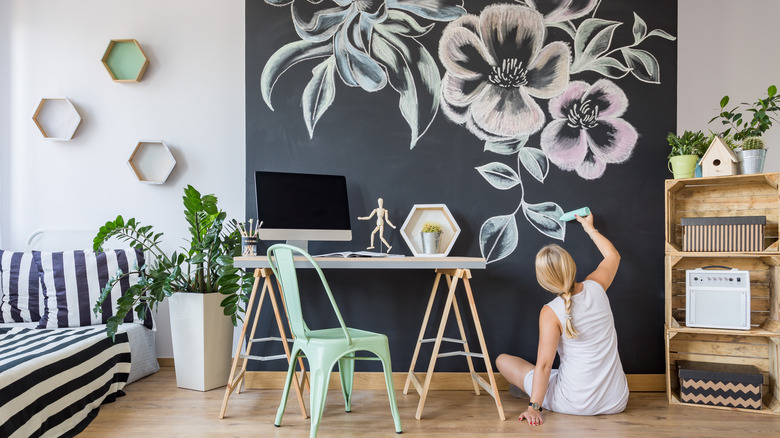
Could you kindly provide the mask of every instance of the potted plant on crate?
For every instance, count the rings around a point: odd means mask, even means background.
[[[686,178],[693,178],[697,163],[708,147],[708,138],[700,131],[686,131],[680,136],[670,132],[666,138],[671,150],[668,156],[669,160],[668,166],[675,179]]]
[[[718,119],[725,128],[722,135],[727,136],[731,135],[734,140],[742,142],[741,147],[736,150],[737,155],[740,159],[740,169],[742,174],[762,173],[766,155],[764,142],[755,140],[768,131],[776,120],[775,115],[780,109],[780,96],[775,85],[771,85],[767,90],[767,96],[763,99],[758,99],[753,103],[744,102],[729,110],[725,109],[729,102],[729,95],[724,96],[720,102],[720,113],[711,119],[710,123]]]
[[[143,225],[134,218],[125,221],[121,215],[101,227],[94,239],[94,250],[100,250],[109,239],[115,238],[143,250],[147,255],[148,264],[126,273],[119,271],[107,284],[95,308],[95,312],[100,312],[100,305],[116,283],[131,274],[138,274],[139,281],[130,287],[118,301],[116,314],[107,321],[108,333],[113,336],[126,314],[135,308],[142,318],[151,317],[144,312],[145,304],[154,310],[165,298],[170,298],[170,318],[177,382],[179,387],[204,391],[222,386],[227,382],[230,365],[233,327],[251,289],[251,278],[245,277],[233,264],[233,257],[240,255],[240,233],[234,221],[223,228],[227,214],[217,208],[217,197],[213,195],[201,195],[193,186],[186,186],[183,197],[184,213],[190,234],[188,246],[169,255],[160,248],[162,233],[155,233],[151,225]]]

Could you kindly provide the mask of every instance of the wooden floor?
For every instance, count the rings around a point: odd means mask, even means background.
[[[536,436],[582,436],[603,438],[641,436],[664,437],[721,437],[780,436],[780,417],[686,406],[669,407],[664,393],[631,393],[627,408],[623,413],[609,416],[583,417],[551,413],[544,414],[545,425],[533,428],[516,418],[527,406],[527,399],[514,398],[504,390],[501,395],[507,419],[500,421],[492,398],[485,394],[478,396],[468,391],[430,391],[422,420],[415,420],[414,415],[419,398],[416,394],[403,395],[399,390],[396,394],[405,437],[445,437],[516,436],[520,433],[532,433]],[[79,437],[136,436],[173,437],[309,437],[309,420],[302,419],[292,394],[281,428],[274,428],[273,422],[281,394],[281,390],[250,390],[231,396],[226,419],[217,419],[225,388],[203,393],[176,388],[173,368],[163,367],[161,372],[125,387],[127,395],[110,404],[102,406],[98,416]],[[345,413],[340,391],[330,391],[318,437],[395,437],[386,391],[362,390],[358,387],[354,389],[352,413]]]

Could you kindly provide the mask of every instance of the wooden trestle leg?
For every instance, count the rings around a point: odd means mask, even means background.
[[[241,385],[244,381],[248,359],[253,358],[249,354],[254,337],[262,306],[267,292],[271,302],[280,334],[280,338],[270,338],[257,341],[274,340],[281,340],[288,362],[290,358],[290,349],[287,341],[286,334],[273,289],[271,279],[272,271],[268,268],[259,268],[254,270],[254,282],[247,307],[245,318],[240,335],[240,339],[235,352],[227,385],[219,417],[220,419],[224,418],[229,398],[234,390],[239,394]],[[304,403],[302,390],[298,379],[293,379],[293,388],[296,393],[303,418],[308,418],[308,414]],[[262,280],[263,284],[257,310],[253,311],[256,292]],[[306,381],[306,373],[302,359],[298,358],[302,376],[300,380],[301,384]],[[254,315],[249,341],[245,341],[250,315]],[[239,362],[242,358],[241,351],[245,342],[247,343],[246,353],[239,371]],[[287,314],[285,305],[285,316]]]
[[[437,273],[423,320],[404,389],[404,394],[408,393],[410,383],[414,385],[421,398],[415,416],[417,420],[421,419],[424,406],[430,386],[437,358],[458,355],[466,356],[476,395],[480,394],[479,385],[494,398],[501,421],[506,419],[504,413],[479,319],[477,313],[469,280],[472,276],[469,269],[436,269]],[[482,353],[473,353],[469,349],[459,307],[455,296],[458,280],[462,280],[466,290],[466,294]],[[432,339],[423,339],[427,327],[438,287],[444,274],[448,285],[448,292],[436,338]],[[425,377],[424,383],[420,383],[414,371],[421,344],[433,341],[434,343],[428,368]],[[444,338],[444,332],[451,309],[455,312],[461,339]],[[488,373],[489,383],[476,373],[473,366],[472,357],[483,358]],[[439,353],[442,341],[457,343],[463,345],[463,351]]]

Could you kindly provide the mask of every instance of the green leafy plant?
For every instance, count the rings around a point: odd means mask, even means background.
[[[733,139],[733,136],[729,135],[724,135],[711,131],[707,139],[707,149],[711,145],[715,138],[719,137],[723,143],[733,150],[738,148],[741,145]]]
[[[134,218],[125,221],[121,215],[101,227],[93,241],[93,249],[100,252],[104,244],[113,237],[145,252],[146,266],[135,267],[129,272],[118,271],[107,283],[93,310],[96,314],[101,311],[101,304],[120,280],[132,274],[138,275],[138,282],[131,286],[118,301],[115,315],[107,320],[108,335],[113,336],[127,313],[135,309],[141,318],[146,319],[148,309],[155,309],[159,303],[176,292],[210,293],[218,292],[226,296],[221,303],[225,314],[230,316],[234,326],[240,318],[239,313],[244,311],[252,285],[252,278],[233,266],[233,257],[240,255],[240,232],[235,221],[225,223],[226,213],[217,208],[217,197],[213,195],[202,195],[189,184],[183,191],[184,214],[190,232],[189,247],[184,247],[168,256],[160,247],[162,233],[155,233],[151,225],[143,225]]]
[[[778,120],[773,116],[780,110],[780,97],[777,93],[777,86],[771,85],[767,90],[767,97],[763,99],[758,99],[753,103],[748,103],[744,102],[730,110],[726,110],[729,100],[728,94],[722,98],[720,102],[720,113],[709,121],[711,123],[716,120],[720,119],[722,124],[727,127],[722,135],[732,135],[735,140],[740,141],[750,137],[760,137],[773,126],[773,122]],[[743,119],[743,111],[746,115]],[[744,109],[740,108],[745,105]]]
[[[442,227],[439,223],[433,222],[427,222],[423,224],[422,229],[421,231],[425,233],[438,233],[442,232],[443,228]]]
[[[711,142],[701,131],[685,131],[682,136],[679,136],[670,132],[667,136],[668,143],[671,148],[671,151],[668,157],[687,155],[694,155],[702,157],[708,148]]]

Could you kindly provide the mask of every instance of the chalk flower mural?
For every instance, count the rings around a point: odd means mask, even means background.
[[[541,14],[531,9],[507,5],[485,8],[481,16],[465,15],[452,22],[444,32],[439,45],[440,60],[447,70],[442,81],[442,110],[452,121],[464,125],[478,138],[491,141],[503,141],[519,139],[535,133],[545,125],[545,114],[534,98],[548,99],[561,93],[568,83],[569,49],[563,42],[544,43],[546,32]]]
[[[372,93],[390,86],[399,96],[399,109],[410,130],[410,148],[414,148],[441,110],[448,120],[467,129],[496,160],[474,167],[490,186],[498,190],[520,190],[519,203],[512,213],[491,216],[480,227],[480,249],[489,264],[513,254],[519,242],[519,212],[539,233],[564,241],[566,228],[559,218],[564,211],[556,202],[530,199],[544,194],[526,192],[521,175],[526,174],[544,184],[552,165],[564,171],[572,171],[585,180],[600,179],[608,167],[629,160],[638,140],[638,132],[624,117],[629,106],[628,97],[616,81],[633,78],[647,84],[660,84],[660,65],[655,55],[639,46],[652,36],[673,41],[675,37],[660,29],[650,30],[644,20],[634,13],[627,45],[613,46],[613,36],[623,22],[596,18],[602,0],[510,0],[486,6],[479,14],[467,14],[463,0],[264,0],[271,5],[290,8],[293,25],[300,40],[283,45],[265,62],[260,81],[262,97],[272,111],[271,96],[278,79],[290,68],[304,61],[317,61],[302,95],[301,106],[309,137],[313,137],[316,124],[335,101],[337,79],[346,85]],[[439,61],[445,72],[442,77],[436,60],[419,39],[433,30],[437,22],[447,23],[438,46]],[[550,41],[551,29],[567,38]]]
[[[304,90],[301,103],[305,122],[311,138],[314,134],[315,125],[335,101],[337,75],[344,84],[371,92],[379,91],[389,84],[399,95],[399,108],[411,131],[410,149],[414,147],[433,121],[439,107],[441,78],[434,58],[417,39],[430,31],[434,24],[425,26],[419,23],[415,16],[428,20],[448,22],[466,13],[461,0],[265,0],[269,5],[290,7],[294,26],[301,39],[283,46],[270,57],[261,74],[261,90],[264,101],[272,111],[271,96],[275,83],[284,72],[299,62],[310,60],[321,60],[312,70],[312,77]]]
[[[602,176],[608,163],[621,163],[629,158],[639,136],[634,127],[621,118],[628,105],[628,100],[624,92],[611,81],[606,79],[601,79],[592,85],[579,81],[572,82],[563,94],[550,100],[549,111],[553,119],[544,129],[540,137],[541,150],[556,166],[566,170],[576,170],[577,174],[585,179],[595,179]]]

